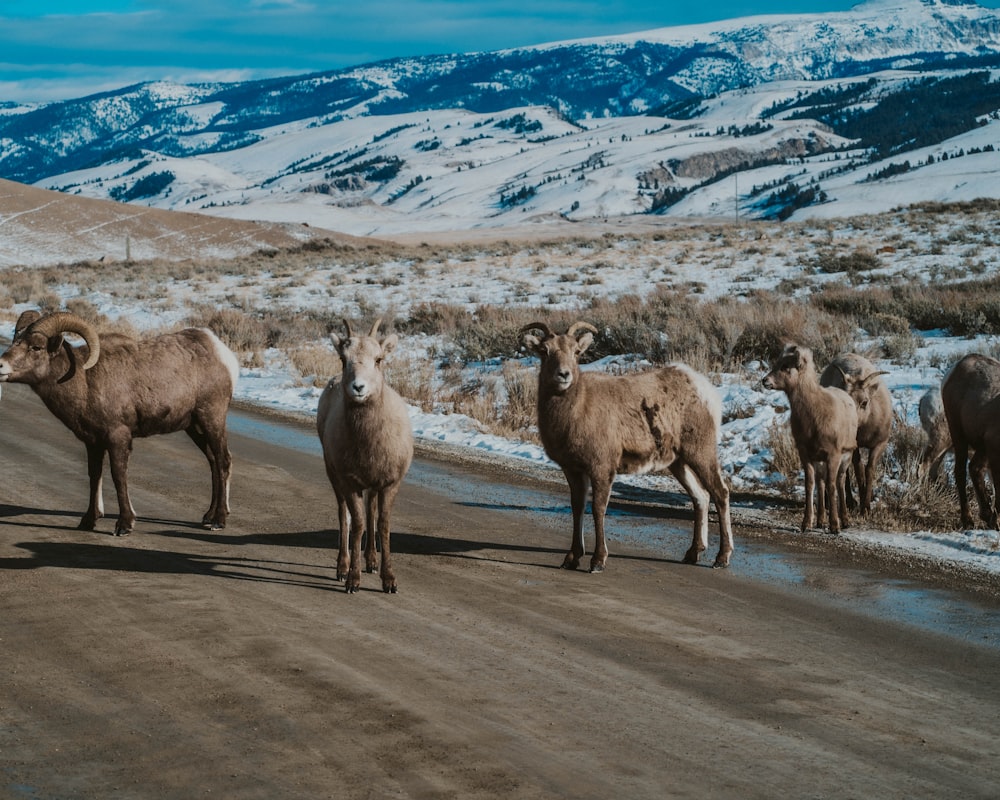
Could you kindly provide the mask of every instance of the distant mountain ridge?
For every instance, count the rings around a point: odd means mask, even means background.
[[[766,97],[763,87],[782,85],[767,108],[752,109],[742,120],[730,120],[725,128],[757,125],[788,99],[788,85],[799,82],[798,93],[809,93],[808,84],[836,81],[855,86],[862,77],[903,71],[914,76],[907,81],[879,79],[868,95],[834,107],[806,103],[802,113],[819,120],[831,133],[825,146],[807,145],[805,150],[814,154],[841,137],[858,138],[838,128],[842,116],[856,115],[859,101],[869,106],[924,75],[934,79],[1000,65],[1000,14],[966,0],[873,0],[846,12],[756,17],[491,52],[396,59],[318,74],[237,83],[182,85],[157,82],[35,108],[0,108],[0,177],[64,188],[61,177],[106,165],[141,171],[155,158],[191,159],[241,151],[293,130],[331,126],[362,117],[400,117],[450,108],[487,116],[518,108],[547,107],[571,127],[605,119],[644,116],[674,120],[708,120],[723,94],[744,91]],[[414,163],[410,180],[422,179],[411,152],[393,157]],[[864,144],[882,154],[901,151],[875,141]],[[534,145],[553,132],[528,133],[524,142]],[[157,193],[127,197],[122,187],[118,198],[146,202]],[[761,158],[749,155],[746,164],[760,166]],[[277,180],[277,171],[252,184]],[[170,183],[160,170],[162,189]],[[654,160],[641,173],[658,168]],[[116,197],[108,186],[103,196]]]

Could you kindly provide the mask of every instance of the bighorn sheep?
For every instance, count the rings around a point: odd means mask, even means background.
[[[1000,361],[980,354],[969,354],[953,366],[942,383],[941,392],[942,403],[954,449],[954,476],[960,502],[961,524],[970,529],[973,525],[968,501],[966,480],[970,449],[976,451],[971,459],[971,468],[982,520],[993,529],[998,527],[996,502],[985,483],[985,473],[988,468],[995,488],[1000,471]]]
[[[346,338],[334,333],[330,335],[342,361],[343,372],[329,381],[318,402],[317,429],[323,450],[326,470],[337,499],[340,536],[337,579],[344,579],[346,592],[353,593],[360,589],[360,550],[367,519],[366,572],[374,572],[376,551],[374,537],[377,529],[381,550],[380,574],[383,591],[396,593],[397,585],[391,562],[390,537],[390,517],[393,503],[413,457],[413,437],[407,408],[401,397],[384,381],[384,360],[399,341],[395,333],[379,340],[377,334],[381,319],[377,319],[367,335],[355,335],[345,319]]]
[[[130,534],[137,518],[128,493],[127,469],[134,438],[185,431],[206,456],[212,472],[212,498],[201,524],[216,530],[225,527],[229,509],[230,453],[227,442],[226,417],[238,375],[238,363],[232,352],[209,330],[192,328],[139,341],[120,334],[98,334],[94,327],[78,316],[64,312],[42,315],[36,311],[26,311],[18,319],[12,344],[0,358],[0,380],[29,384],[49,409],[86,445],[91,502],[78,527],[92,531],[103,514],[102,476],[105,453],[109,456],[111,474],[117,493],[119,514],[113,535]],[[64,340],[63,333],[75,333],[86,343],[77,349]]]
[[[941,464],[946,454],[952,447],[952,441],[942,402],[940,387],[934,386],[922,395],[918,404],[918,412],[921,425],[928,438],[928,442],[923,452],[918,469],[918,476],[927,475],[931,481],[938,481]]]
[[[857,446],[858,414],[856,404],[844,390],[820,385],[815,369],[811,349],[788,343],[763,381],[764,388],[784,390],[790,403],[790,421],[793,439],[805,474],[805,511],[801,528],[803,532],[815,524],[814,495],[818,465],[821,478],[819,519],[821,525],[824,511],[828,508],[830,532],[836,535],[847,522],[845,490],[846,472],[851,455]]]
[[[562,468],[570,488],[573,523],[572,545],[561,566],[576,570],[585,551],[582,521],[589,482],[596,539],[590,566],[591,572],[603,571],[608,555],[603,524],[615,474],[669,469],[694,502],[695,516],[693,541],[683,560],[694,565],[708,544],[709,497],[715,504],[720,524],[720,546],[714,567],[728,567],[733,546],[729,504],[729,489],[719,464],[717,450],[721,413],[721,400],[707,379],[681,364],[639,374],[619,376],[580,371],[578,360],[592,342],[596,328],[585,322],[574,322],[565,334],[557,335],[545,323],[535,322],[521,329],[523,345],[541,359],[538,383],[538,428],[546,454]],[[541,331],[541,339],[530,332]]]
[[[854,472],[858,487],[859,503],[855,503],[851,490],[849,475],[845,480],[845,491],[847,506],[852,509],[859,505],[862,513],[870,512],[873,497],[875,470],[889,442],[893,418],[892,400],[888,389],[880,377],[889,373],[877,370],[870,360],[853,353],[845,353],[838,356],[825,368],[820,377],[820,386],[834,387],[846,390],[856,404],[858,413],[857,446],[852,457]],[[867,450],[867,461],[862,458],[862,450]]]

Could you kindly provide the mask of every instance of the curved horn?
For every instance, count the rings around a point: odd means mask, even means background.
[[[555,334],[546,323],[540,322],[534,322],[524,326],[520,329],[519,334],[522,335],[533,330],[538,330],[542,331],[546,338],[552,338]]]
[[[568,329],[566,335],[573,336],[580,330],[586,330],[595,334],[599,333],[598,329],[592,324],[582,321],[576,321]]]
[[[347,334],[347,339],[353,338],[353,333],[351,325],[349,321],[345,318],[343,318],[343,322],[345,326]]]
[[[89,349],[89,357],[81,369],[86,370],[97,364],[100,354],[100,347],[99,338],[95,328],[79,316],[68,312],[58,312],[40,318],[31,325],[31,329],[48,337],[61,333],[74,333],[83,338]]]
[[[369,336],[376,339],[377,332],[380,325],[382,321],[382,317],[378,317],[375,321],[372,326]]]

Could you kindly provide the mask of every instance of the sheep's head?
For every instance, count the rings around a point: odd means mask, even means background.
[[[557,335],[545,323],[537,322],[528,325],[521,329],[523,346],[541,359],[539,378],[540,385],[549,387],[554,393],[561,394],[569,390],[579,376],[579,358],[593,342],[593,334],[598,331],[594,326],[581,320],[572,324],[565,334]],[[541,331],[542,337],[535,336],[532,331]],[[581,336],[577,335],[579,331],[585,331]]]
[[[65,348],[63,333],[74,333],[82,337],[89,348],[88,358],[81,366],[85,371],[97,363],[100,353],[99,337],[93,327],[77,315],[64,312],[42,315],[36,311],[26,311],[19,318],[15,326],[14,338],[9,348],[0,358],[0,381],[5,381],[37,384],[51,377],[61,381],[69,378],[77,367],[75,354],[72,348]],[[65,349],[71,353],[70,369],[66,371],[64,363],[59,375],[51,375],[53,362]]]
[[[873,372],[865,376],[855,376],[849,375],[841,370],[846,390],[855,402],[859,412],[867,411],[874,394],[880,386],[880,375],[890,374],[886,371]]]
[[[763,378],[762,383],[765,388],[775,390],[786,390],[793,389],[799,384],[802,373],[814,370],[812,350],[789,342],[772,365],[771,371]]]
[[[363,404],[381,396],[384,383],[384,360],[396,346],[398,338],[395,334],[379,339],[377,333],[381,322],[381,317],[375,321],[368,335],[358,335],[354,334],[348,321],[344,321],[347,334],[345,338],[335,333],[331,333],[331,338],[340,356],[343,367],[341,385],[349,403],[356,405]]]

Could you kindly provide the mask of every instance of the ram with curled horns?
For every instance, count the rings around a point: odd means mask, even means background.
[[[130,534],[137,518],[128,493],[128,464],[134,438],[185,431],[208,459],[212,476],[212,496],[201,523],[212,530],[225,527],[229,510],[229,486],[232,460],[227,441],[226,418],[239,372],[236,356],[209,330],[195,327],[141,340],[113,332],[100,335],[90,323],[73,313],[59,312],[45,315],[27,310],[18,319],[10,348],[0,356],[0,382],[28,384],[50,410],[86,446],[90,494],[89,505],[78,526],[82,530],[93,530],[104,513],[102,490],[103,461],[107,453],[120,509],[114,535]],[[72,347],[63,337],[68,332],[84,339],[82,347]]]

